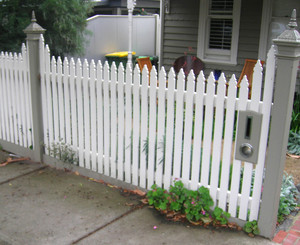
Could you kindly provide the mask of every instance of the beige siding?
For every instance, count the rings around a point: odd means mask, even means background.
[[[216,69],[222,70],[226,75],[228,77],[234,73],[238,78],[244,65],[245,59],[257,59],[258,55],[259,42],[260,30],[261,19],[262,9],[262,0],[251,0],[253,1],[242,0],[241,11],[240,24],[239,37],[238,52],[237,65],[226,65],[206,64],[205,75]]]
[[[177,57],[180,57],[186,53],[196,55],[197,51],[198,27],[199,7],[199,0],[170,0],[170,14],[166,14],[164,17],[164,32],[162,40],[162,50],[163,50],[162,63],[168,71]],[[242,0],[239,39],[237,65],[205,64],[205,75],[209,74],[212,70],[223,70],[228,77],[234,73],[239,76],[244,64],[245,59],[257,59],[259,42],[261,16],[262,12],[262,0],[254,0],[250,1],[246,0]],[[192,52],[189,52],[189,47],[192,47]]]
[[[185,53],[196,55],[197,48],[198,28],[199,2],[199,0],[171,0],[170,7],[170,14],[164,14],[164,33],[162,37],[162,48],[163,52],[162,59],[162,66],[163,64],[168,71],[176,59],[181,56],[185,55]]]

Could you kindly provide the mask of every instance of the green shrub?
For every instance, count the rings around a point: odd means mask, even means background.
[[[288,152],[292,154],[299,155],[300,155],[300,128],[298,132],[293,132],[291,129],[290,133],[287,147],[288,148]]]
[[[283,221],[285,216],[289,215],[295,208],[297,206],[296,197],[298,191],[294,184],[292,176],[291,176],[286,173],[284,173],[283,178],[281,189],[279,206],[277,219],[279,223]]]

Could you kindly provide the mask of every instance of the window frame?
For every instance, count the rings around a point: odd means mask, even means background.
[[[207,63],[217,63],[235,65],[237,64],[238,42],[239,36],[240,19],[241,5],[241,0],[234,0],[233,9],[232,19],[233,23],[232,31],[231,44],[231,50],[217,49],[210,49],[208,45],[209,45],[210,28],[209,6],[210,0],[200,0],[199,21],[198,39],[197,54],[200,59]]]

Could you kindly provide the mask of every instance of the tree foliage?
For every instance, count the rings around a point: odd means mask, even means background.
[[[32,10],[34,10],[36,15],[37,23],[47,30],[44,35],[46,43],[49,45],[52,55],[58,56],[58,55],[62,56],[66,54],[79,55],[84,51],[85,38],[88,33],[86,29],[87,22],[86,21],[88,15],[92,10],[92,4],[90,0],[6,0],[0,0],[0,50],[7,51],[20,51],[21,45],[25,40],[26,37],[23,31],[30,23]]]

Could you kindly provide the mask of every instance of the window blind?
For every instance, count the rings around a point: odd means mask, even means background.
[[[209,10],[210,25],[209,44],[209,48],[212,49],[230,50],[231,48],[232,31],[233,23],[233,0],[211,0]]]

